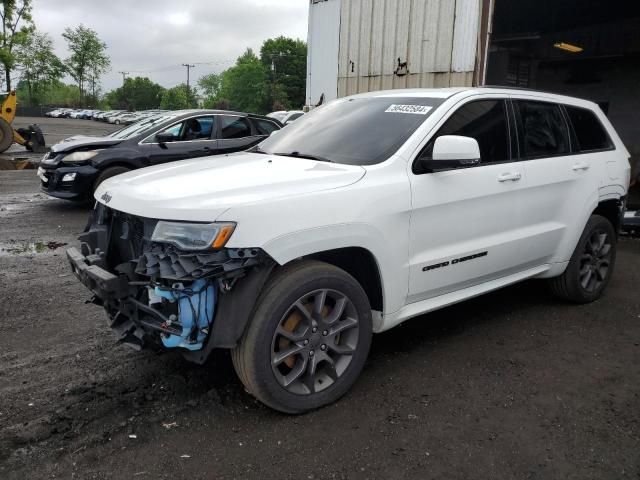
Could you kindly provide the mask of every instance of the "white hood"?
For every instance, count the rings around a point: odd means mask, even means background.
[[[344,165],[297,158],[243,152],[236,154],[179,161],[133,171],[107,180],[100,185],[95,194],[96,200],[114,209],[138,216],[160,219],[195,221],[214,221],[224,212],[231,207],[318,191],[342,187],[355,183],[365,175],[365,169],[359,166]]]

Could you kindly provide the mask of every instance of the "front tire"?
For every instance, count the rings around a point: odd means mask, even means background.
[[[615,263],[617,234],[611,222],[603,216],[593,214],[589,219],[565,271],[561,276],[550,279],[550,288],[557,297],[580,304],[592,302],[599,298],[610,280]]]
[[[107,168],[99,174],[94,184],[91,194],[92,197],[100,184],[107,179],[127,172],[131,170],[127,167],[119,166],[115,166]]]
[[[260,297],[249,325],[239,344],[231,353],[236,372],[248,391],[267,406],[285,413],[302,413],[334,402],[347,392],[360,374],[369,352],[372,334],[371,310],[367,296],[358,282],[350,275],[337,267],[321,262],[304,260],[283,268],[271,278]]]

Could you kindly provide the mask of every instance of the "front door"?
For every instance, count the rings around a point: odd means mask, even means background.
[[[518,159],[510,123],[513,117],[509,112],[509,104],[505,99],[486,99],[468,101],[455,109],[441,125],[418,156],[430,156],[436,138],[441,135],[460,135],[475,138],[479,144],[482,162],[474,167],[432,172],[422,172],[415,161],[410,172],[413,208],[410,229],[410,272],[408,304],[455,291],[524,270],[536,263],[535,252],[522,252],[528,238],[527,226],[526,176]]]
[[[146,153],[150,165],[216,154],[217,150],[217,141],[215,137],[215,116],[200,116],[185,119],[170,126],[158,133],[169,134],[175,139],[160,144],[154,136],[144,141]]]

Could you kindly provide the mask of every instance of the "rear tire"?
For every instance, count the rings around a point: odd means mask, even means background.
[[[364,290],[352,276],[337,267],[321,262],[304,260],[283,268],[271,278],[257,302],[251,321],[239,344],[231,353],[235,370],[248,391],[259,400],[273,409],[292,414],[302,413],[334,402],[347,392],[359,376],[368,355],[372,334],[371,308]]]
[[[128,172],[130,169],[126,167],[120,166],[113,166],[115,167],[110,167],[101,172],[94,183],[93,188],[91,195],[93,196],[98,187],[101,183],[109,178]]]
[[[599,298],[610,280],[615,265],[617,236],[613,226],[609,220],[599,215],[592,215],[589,219],[564,273],[558,277],[550,279],[549,284],[554,295],[560,298],[581,304],[592,302]]]
[[[9,123],[5,119],[0,118],[0,152],[4,152],[12,145],[13,141],[13,129]]]

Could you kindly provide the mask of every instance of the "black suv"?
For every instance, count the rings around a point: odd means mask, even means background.
[[[42,191],[53,197],[71,200],[90,200],[98,185],[106,179],[130,170],[172,161],[228,153],[245,150],[260,142],[274,131],[283,127],[276,119],[250,114],[217,110],[184,110],[163,113],[140,121],[104,137],[82,136],[71,137],[53,146],[50,152],[45,155],[38,170]]]

